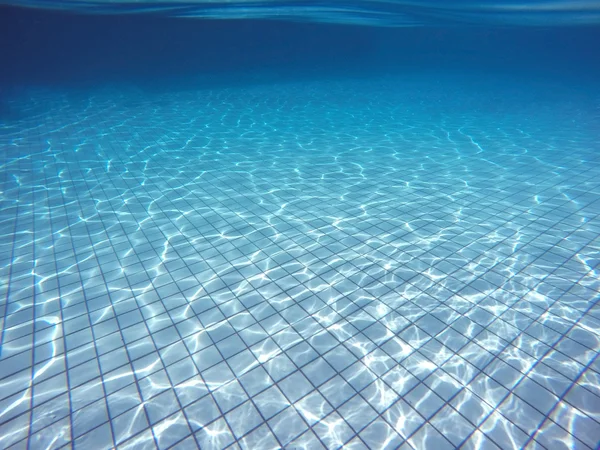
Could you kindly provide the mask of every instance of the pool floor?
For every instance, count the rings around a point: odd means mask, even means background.
[[[599,94],[559,85],[461,77],[392,76],[373,79],[328,80],[171,91],[108,88],[67,92],[31,90],[9,104],[11,116],[0,128],[0,331],[0,448],[241,449],[455,449],[596,449],[600,442],[600,141]]]

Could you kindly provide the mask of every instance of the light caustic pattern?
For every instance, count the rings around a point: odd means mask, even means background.
[[[169,448],[373,448],[596,448],[600,439],[599,289],[600,173],[598,94],[567,92],[563,86],[392,79],[325,81],[156,94],[117,91],[71,94],[40,92],[7,105],[15,114],[2,127],[1,265],[0,448]]]

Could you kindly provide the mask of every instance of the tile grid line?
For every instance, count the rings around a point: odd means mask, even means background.
[[[512,345],[512,341],[513,342],[525,331],[523,331],[518,335],[510,342],[508,344],[505,348],[505,349],[508,348],[509,345]],[[499,357],[496,355],[486,366],[486,367]],[[481,369],[479,373],[484,373],[485,367]],[[448,403],[452,400],[450,398],[447,403]],[[461,390],[465,390],[464,389],[466,386],[461,389]],[[524,377],[527,375],[525,374],[522,376]],[[499,402],[499,404],[497,405],[499,405],[503,402]],[[495,410],[498,406],[497,406],[493,409]],[[415,433],[419,431],[417,430],[415,430]],[[549,350],[552,350],[552,348],[549,348]],[[457,394],[455,396],[459,394],[457,392]],[[483,423],[485,420],[481,422]],[[468,345],[467,343],[465,346]],[[494,378],[492,377],[491,377],[492,379]],[[502,352],[498,353],[499,354]],[[454,353],[457,354],[459,353]],[[486,329],[485,327],[484,329]],[[424,379],[423,381],[425,381]],[[541,362],[541,359],[540,360]],[[460,394],[460,391],[459,392]],[[465,441],[466,443],[466,440]]]
[[[505,395],[503,399],[499,402],[497,406],[494,406],[492,411],[488,415],[481,423],[483,423],[488,419],[486,418],[491,416],[498,408],[502,403],[519,384],[526,378],[527,374],[522,374],[522,375],[519,380],[508,393],[509,394]],[[543,357],[548,355],[553,349],[557,344],[559,342],[566,337],[566,333],[564,333],[552,347],[549,346],[548,350],[543,354],[545,355],[537,359],[532,366],[528,371],[528,373],[539,364],[543,362],[542,361]],[[570,330],[577,324],[579,320],[578,320],[571,325]],[[543,413],[546,419],[548,418],[548,414],[547,413]],[[528,441],[531,441],[532,437],[528,435]],[[489,364],[488,364],[481,370],[483,371]],[[571,385],[574,385],[575,383],[573,380]],[[523,331],[517,335],[520,336],[523,332]],[[515,337],[511,342],[511,343],[515,341]],[[556,300],[553,304],[559,301],[560,300]],[[570,434],[571,434],[567,429],[566,431]],[[507,349],[508,345],[504,347]],[[498,358],[497,357],[496,355],[494,359]],[[539,424],[538,429],[540,425],[541,427],[541,424]],[[515,424],[517,427],[519,426]]]
[[[282,352],[285,354],[285,351]],[[309,343],[309,345],[310,345],[310,344]]]
[[[599,359],[600,355],[597,353],[584,367],[579,373],[572,383],[561,395],[557,395],[558,399],[549,412],[544,417],[543,421],[538,426],[534,433],[530,435],[524,445],[525,448],[530,442],[535,441],[535,437],[539,434],[544,424],[550,420],[553,423],[564,429],[564,427],[554,421],[551,417],[554,411],[556,411],[560,404],[565,401],[566,397],[572,389],[591,366],[595,361]],[[564,430],[576,439],[578,438],[568,430]],[[582,414],[585,414],[581,411],[578,411]],[[600,445],[600,439],[597,444]],[[592,418],[590,419],[594,420],[596,419]],[[587,417],[590,417],[586,414]]]
[[[145,400],[141,390],[138,384],[140,380],[134,370],[133,372],[135,381],[134,382],[137,387],[139,397],[142,401],[141,405],[144,409],[147,422],[152,430],[152,433],[154,437],[154,441],[158,448],[159,441],[157,436],[153,429],[155,425],[168,418],[172,416],[175,416],[180,413],[183,413],[189,425],[190,421],[188,415],[185,411],[178,396],[175,394],[176,401],[179,407],[179,412],[175,412],[169,416],[161,418],[154,425],[149,417],[145,407],[143,406],[152,399]],[[136,437],[140,436],[148,430],[144,429],[139,432],[135,435],[129,437],[127,441],[133,441]],[[195,435],[195,433],[190,429],[191,434],[188,434],[178,441],[172,444],[175,445],[180,442],[186,439],[191,435]],[[158,350],[155,340],[151,333],[149,336],[153,343],[154,347]],[[162,356],[158,353],[159,360],[161,361],[163,367],[168,367],[164,363]],[[169,379],[171,378],[165,369],[165,372],[170,381],[172,386],[171,389],[174,389],[173,382]],[[224,417],[223,411],[221,409],[219,405],[215,402],[221,414],[221,417]],[[178,336],[180,341],[182,341],[182,338],[179,332],[176,330]],[[158,397],[162,392],[155,394],[154,398]],[[199,372],[198,376],[204,381],[201,374]],[[130,355],[128,358],[131,364],[132,361]],[[213,398],[214,402],[214,397],[212,393],[208,394]],[[129,351],[126,345],[126,351],[129,355]],[[146,319],[143,318],[143,322],[146,323]],[[167,390],[163,392],[169,392],[171,390],[167,389]],[[112,421],[112,417],[109,421],[110,422]],[[103,220],[100,218],[101,222]],[[126,412],[125,410],[122,414]],[[150,376],[150,374],[146,376]]]
[[[217,352],[218,350],[220,354],[220,349],[219,351],[217,346]],[[253,397],[248,396],[249,399],[250,397],[250,399]],[[181,404],[180,406],[180,410],[182,410],[181,408]],[[224,417],[223,413],[222,415],[221,413],[222,417]],[[226,361],[226,359],[223,360]],[[164,365],[164,360],[163,363]],[[243,389],[243,386],[242,387]],[[247,392],[246,393],[247,395]],[[211,395],[212,397],[212,394]],[[218,403],[217,404],[218,406]],[[219,408],[220,410],[220,407]],[[221,412],[222,414],[222,411]],[[186,437],[187,439],[187,436]]]
[[[114,426],[109,416],[109,425],[113,434],[112,439],[113,445],[116,445],[116,441],[117,437],[114,432]],[[140,399],[143,399],[142,393],[137,379],[134,378],[133,386],[134,384]],[[101,383],[103,386],[104,400],[108,413],[110,417],[110,410],[108,407],[106,391],[103,381]],[[125,345],[125,352],[126,352],[129,365],[133,368],[129,349]],[[91,246],[91,252],[97,260],[97,254],[95,246]],[[144,410],[144,414],[148,424],[151,423],[147,412],[145,408],[141,408]],[[99,275],[104,281],[105,285],[107,285],[104,275],[100,270]],[[125,341],[120,327],[118,333],[120,334],[122,342],[126,342]],[[153,432],[154,443],[158,448],[158,442]],[[86,299],[85,302],[87,302],[87,298],[85,292],[83,292],[84,299]],[[86,179],[85,182],[88,186],[89,191],[89,186],[88,179]],[[100,184],[101,190],[104,191],[104,187]],[[86,229],[88,228],[87,221],[85,224]],[[101,377],[104,378],[104,374],[101,374]],[[109,297],[111,292],[108,292]],[[98,425],[100,426],[105,425],[104,424]]]
[[[31,381],[29,381],[25,389],[12,395],[19,395],[22,391],[21,401],[16,401],[3,411],[2,415],[19,406],[24,400],[27,395],[31,398],[28,399],[29,406],[28,410],[13,417],[6,419],[5,423],[8,423],[20,416],[25,416],[26,414],[30,414],[29,418],[26,422],[31,423],[32,419],[33,391],[33,364],[29,369],[29,377]],[[6,330],[5,324],[9,314],[10,306],[8,302],[10,296],[12,284],[13,264],[9,264],[8,284],[4,315],[2,323],[2,330],[0,336],[0,356],[2,356],[2,351],[5,344],[4,338]],[[19,223],[19,212],[22,208],[17,201],[16,210],[16,216],[14,224],[13,236],[16,236]],[[17,246],[16,238],[13,242],[11,254],[11,261],[14,261],[15,257],[15,250]],[[18,191],[21,192],[21,187],[19,186]],[[32,359],[34,357],[32,349]],[[11,395],[10,393],[7,398]],[[32,282],[32,287],[34,286]]]
[[[148,411],[145,405],[151,401],[151,397],[146,400],[139,385],[140,380],[147,377],[139,378],[137,371],[133,369],[133,362],[128,345],[124,345],[128,358],[128,363],[132,368],[133,379],[134,379],[133,383],[136,387],[137,393],[142,403],[127,410],[126,411],[122,411],[120,415],[122,415],[136,408],[142,408],[147,423],[149,427],[139,431],[139,432],[134,435],[130,436],[123,442],[118,445],[124,444],[128,442],[134,442],[136,438],[142,435],[149,430],[150,430],[157,448],[160,448],[159,443],[159,436],[156,435],[154,428],[156,425],[172,416],[174,416],[180,413],[185,414],[184,410],[178,396],[174,395],[179,408],[179,412],[175,412],[167,417],[163,417],[155,422],[154,424],[150,419]],[[112,421],[114,419],[111,414],[107,403],[107,410],[109,414],[109,423],[112,430],[113,426]],[[153,343],[154,348],[157,349],[155,341],[151,332],[149,337]],[[104,225],[104,229],[107,229],[103,219],[99,214],[98,220]],[[124,343],[125,341],[123,338],[122,330],[120,326],[118,326],[118,331],[121,335],[121,339]],[[116,444],[117,435],[115,434],[113,428],[113,442]],[[159,353],[159,358],[163,367],[166,367],[162,358]],[[155,394],[154,398],[158,397],[163,392]],[[103,185],[99,184],[102,191],[105,192]],[[181,441],[188,438],[191,435],[186,435]],[[127,241],[131,244],[131,242],[126,234]],[[111,299],[112,309],[115,305]],[[105,402],[108,397],[105,391]],[[177,333],[181,341],[181,337],[177,331]],[[166,375],[170,378],[168,373],[165,371]],[[174,391],[174,385],[170,388]],[[179,441],[171,444],[176,445]],[[141,309],[138,305],[137,310]],[[145,318],[142,322],[146,323]],[[135,302],[135,294],[133,298]],[[121,301],[116,302],[121,304]],[[128,288],[132,291],[131,287]],[[110,291],[109,293],[108,293],[110,298]],[[151,374],[146,375],[150,376]],[[120,368],[116,368],[115,370]],[[126,386],[130,386],[130,384]],[[122,389],[126,387],[122,387]]]
[[[35,359],[36,350],[35,339],[35,333],[32,329],[31,369],[30,367],[31,372],[29,386],[30,397],[29,402],[29,422],[28,435],[26,439],[28,449],[30,448],[31,434],[31,430],[33,429],[34,417],[34,407],[35,389],[36,385],[35,380],[35,366],[36,368]],[[37,288],[34,275],[32,278],[32,284],[33,290],[32,294],[33,298],[32,303],[34,305],[36,304]],[[32,271],[35,275],[36,250],[35,245],[33,245],[31,250],[34,269]],[[32,235],[36,236],[36,226],[35,213],[32,218]],[[36,309],[35,305],[32,309],[32,320],[35,328],[36,320]],[[43,177],[46,185],[48,181],[46,176]],[[48,214],[51,218],[51,213],[49,210]]]
[[[64,366],[67,390],[67,396],[69,404],[69,410],[71,410],[72,400],[70,381],[67,375],[68,371],[67,353],[65,348],[64,358],[63,362]],[[32,406],[31,413],[31,418],[28,435],[25,439],[26,445],[28,449],[32,448],[32,439],[31,431],[33,428],[34,422],[33,418],[35,409]],[[51,242],[54,243],[54,238],[55,232],[53,231],[54,225],[53,221],[51,219],[52,213],[52,209],[48,207],[48,214],[50,225],[50,229],[52,238]],[[32,369],[33,373],[31,379],[32,391],[34,391],[36,385],[35,380],[37,377],[35,371],[36,364],[33,364]],[[38,307],[35,301],[39,294],[35,292],[32,303],[34,318],[36,313],[35,312]],[[63,340],[66,340],[65,336],[65,332],[62,319],[59,324]],[[68,432],[70,442],[74,441],[73,431],[72,426],[70,426]],[[55,313],[62,317],[62,309],[59,307]],[[50,426],[54,425],[55,422],[37,431],[37,433]],[[34,334],[34,340],[33,351],[35,352],[36,347],[35,342],[35,331]],[[61,396],[61,392],[53,398],[47,401],[50,401]],[[45,200],[49,201],[48,193],[46,191]],[[35,214],[32,222],[36,222]],[[70,424],[72,422],[68,414],[69,422]],[[33,251],[35,253],[35,242]],[[58,291],[60,294],[60,287],[58,287]],[[39,408],[40,404],[35,407]],[[51,357],[48,361],[52,361]],[[33,395],[32,397],[32,404],[33,402]]]
[[[6,328],[5,324],[9,313],[9,301],[11,290],[12,285],[11,281],[12,277],[13,264],[9,264],[8,272],[7,276],[8,280],[8,286],[5,299],[4,310],[2,320],[2,329],[0,333],[0,343],[3,345],[0,345],[0,357],[2,357],[2,351],[5,343],[4,339]],[[16,215],[17,219],[14,221],[12,234],[16,237],[17,231],[18,219],[19,215],[20,203],[17,202],[16,209]],[[16,240],[13,240],[11,247],[10,261],[14,261],[14,256],[16,244]]]

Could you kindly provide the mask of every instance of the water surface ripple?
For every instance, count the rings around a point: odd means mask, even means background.
[[[560,26],[567,25],[572,26],[596,24],[600,23],[600,0],[513,0],[493,1],[455,0],[451,1],[437,0],[370,0],[318,2],[291,0],[234,1],[216,0],[159,1],[153,0],[122,1],[110,0],[81,0],[76,2],[61,0],[0,0],[0,4],[49,9],[57,9],[102,14],[148,13],[191,18],[232,19],[272,19],[396,27],[468,25]]]

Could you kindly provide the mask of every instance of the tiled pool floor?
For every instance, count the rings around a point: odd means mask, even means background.
[[[112,90],[63,94],[38,91],[10,106],[17,112],[0,130],[0,290],[0,448],[172,448],[315,449],[322,448],[483,449],[500,448],[595,449],[600,441],[600,277],[600,117],[597,94],[568,92],[562,87],[410,78],[400,79],[329,81],[163,93]]]

